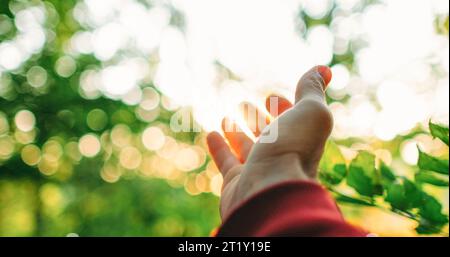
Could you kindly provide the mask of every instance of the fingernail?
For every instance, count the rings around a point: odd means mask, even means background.
[[[317,68],[319,73],[323,79],[325,83],[325,85],[328,85],[330,82],[332,78],[332,73],[330,68],[326,66],[318,66],[318,68]]]

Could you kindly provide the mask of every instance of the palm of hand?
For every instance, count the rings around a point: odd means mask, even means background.
[[[319,66],[312,69],[302,77],[297,87],[296,98],[296,104],[292,105],[289,101],[277,96],[278,101],[275,112],[269,97],[265,105],[275,119],[265,128],[253,126],[255,135],[260,138],[255,143],[241,131],[234,130],[230,131],[228,126],[223,125],[225,136],[234,152],[233,153],[220,134],[213,132],[208,137],[208,144],[213,158],[224,177],[221,200],[221,212],[222,218],[226,217],[241,203],[259,191],[279,183],[295,180],[315,180],[317,169],[325,143],[332,129],[332,117],[324,100],[324,89],[332,77],[327,67]],[[265,143],[260,139],[275,130],[278,135],[276,141],[272,143]],[[269,120],[252,105],[246,108],[253,109],[259,119]]]

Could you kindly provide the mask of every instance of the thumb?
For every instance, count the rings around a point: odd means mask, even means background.
[[[332,73],[329,67],[325,66],[315,66],[303,75],[299,82],[297,86],[295,97],[295,101],[296,103],[303,99],[313,99],[321,102],[325,102],[325,90],[330,81],[332,77]]]

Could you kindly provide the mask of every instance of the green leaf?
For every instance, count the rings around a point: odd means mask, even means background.
[[[410,204],[411,209],[412,208],[417,208],[421,206],[423,204],[425,195],[424,193],[416,184],[409,180],[405,178],[403,178],[403,183],[405,190],[405,195]]]
[[[402,184],[397,183],[390,185],[387,189],[387,195],[385,199],[386,202],[390,203],[391,207],[395,209],[404,210],[410,209],[409,208],[409,204],[405,195],[405,193],[404,188]]]
[[[355,198],[340,194],[339,194],[334,198],[340,203],[347,203],[356,205],[367,206],[373,206],[375,205],[371,203],[360,199]]]
[[[347,168],[345,164],[336,164],[333,169],[333,172],[323,171],[319,173],[320,179],[327,184],[333,185],[337,185],[338,184],[345,178],[347,172]]]
[[[422,191],[418,186],[411,181],[403,177],[402,180],[391,184],[387,189],[387,193],[385,201],[389,203],[393,209],[404,211],[409,211],[413,209],[419,209],[418,214],[420,218],[419,225],[416,229],[417,232],[421,234],[434,234],[440,232],[443,226],[448,223],[448,217],[442,213],[442,204],[435,198]]]
[[[382,179],[383,184],[389,184],[394,183],[397,179],[395,175],[391,169],[383,162],[381,162],[380,167],[380,171]]]
[[[449,182],[448,179],[445,179],[437,176],[437,175],[430,172],[422,171],[421,171],[417,173],[416,172],[415,179],[417,182],[430,184],[436,186],[443,187],[447,187],[449,186]]]
[[[448,222],[448,217],[444,214],[442,212],[442,205],[437,199],[432,196],[426,194],[425,197],[423,205],[419,207],[419,214],[421,218],[425,219],[432,224],[436,225],[440,225],[445,224]]]
[[[328,141],[325,149],[324,154],[319,165],[320,172],[319,175],[322,181],[332,185],[336,185],[340,183],[345,177],[347,173],[347,169],[344,158],[338,146],[332,141]]]
[[[429,126],[431,134],[434,138],[438,138],[448,146],[449,144],[449,128],[441,125],[435,124],[430,121],[429,124]]]
[[[421,234],[435,234],[440,233],[442,229],[449,221],[448,216],[442,213],[442,205],[437,199],[430,195],[424,194],[425,196],[423,205],[419,208],[419,212],[420,218],[419,225],[416,229],[417,232]]]
[[[347,179],[347,184],[351,187],[355,189],[359,194],[366,196],[372,197],[374,194],[374,189],[373,191],[374,186],[372,182],[372,179],[365,174],[363,169],[360,167],[352,167],[349,169],[349,173]]]
[[[319,165],[320,169],[326,171],[331,171],[333,167],[337,164],[341,164],[345,163],[345,159],[342,154],[337,144],[333,141],[329,140],[326,145],[325,148],[324,153]]]
[[[385,200],[390,204],[393,209],[399,209],[397,210],[407,211],[413,208],[419,207],[423,204],[424,200],[424,193],[412,182],[404,178],[403,177],[403,181],[392,184],[387,188],[387,194]]]
[[[423,170],[433,171],[442,174],[448,175],[449,173],[449,161],[447,160],[441,160],[435,157],[429,155],[423,152],[418,147],[419,153],[418,167]]]
[[[375,156],[365,151],[363,151],[358,154],[358,156],[351,162],[347,179],[347,184],[351,187],[355,189],[359,194],[366,196],[372,197],[376,194],[382,193],[382,189],[380,193],[380,177],[378,172],[375,167]]]
[[[417,233],[420,234],[425,234],[429,235],[433,234],[437,234],[441,231],[444,226],[445,225],[434,225],[429,222],[425,219],[421,219],[419,223],[419,225],[416,229]]]
[[[336,164],[333,169],[334,173],[337,176],[342,180],[346,175],[347,171],[347,166],[344,164]]]

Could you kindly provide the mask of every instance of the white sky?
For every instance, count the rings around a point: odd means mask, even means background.
[[[433,27],[435,14],[448,15],[449,5],[447,0],[405,0],[385,1],[381,4],[369,7],[363,14],[353,14],[350,9],[361,0],[335,0],[345,12],[337,17],[330,28],[322,26],[313,27],[303,40],[295,31],[295,16],[302,7],[309,15],[320,17],[331,7],[331,0],[175,0],[171,2],[184,13],[186,20],[186,34],[169,26],[170,13],[163,4],[149,10],[135,0],[86,0],[80,2],[73,12],[74,16],[87,30],[74,35],[68,48],[68,54],[91,53],[103,62],[103,70],[86,72],[81,87],[83,97],[97,97],[100,92],[114,99],[122,99],[129,104],[138,104],[143,95],[138,88],[139,83],[151,74],[145,61],[158,46],[160,61],[155,72],[155,83],[164,94],[177,104],[192,107],[197,121],[207,130],[217,129],[223,116],[233,113],[240,101],[245,100],[261,103],[265,96],[272,92],[281,93],[292,99],[297,81],[304,71],[317,64],[330,63],[336,38],[345,44],[349,39],[361,39],[367,41],[367,46],[356,53],[356,72],[350,72],[342,65],[333,66],[334,77],[329,94],[335,98],[349,93],[353,98],[346,104],[333,104],[331,108],[336,117],[335,137],[345,138],[349,136],[376,137],[387,140],[414,127],[419,122],[427,122],[431,118],[448,124],[449,88],[449,44],[448,37],[437,35]],[[41,49],[45,41],[42,24],[44,18],[42,9],[32,7],[17,13],[15,22],[20,31],[16,38],[0,43],[0,72],[16,69],[34,53]],[[213,63],[216,59],[240,77],[243,81],[217,81],[218,73]]]

